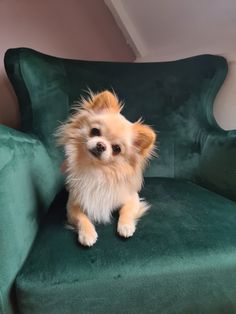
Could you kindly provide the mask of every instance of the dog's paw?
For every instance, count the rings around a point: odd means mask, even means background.
[[[90,227],[88,231],[88,227],[86,230],[84,229],[79,230],[78,239],[78,240],[83,246],[87,246],[89,247],[93,246],[96,242],[98,237],[97,233],[94,227]]]
[[[131,223],[127,224],[118,223],[118,227],[117,230],[120,236],[127,238],[131,237],[134,233],[136,228],[135,225],[135,223]]]

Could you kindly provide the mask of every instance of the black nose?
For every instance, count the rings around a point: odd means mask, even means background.
[[[100,154],[106,150],[106,148],[105,144],[101,143],[103,142],[98,142],[96,146],[97,153],[98,151]]]
[[[104,145],[102,142],[98,142],[94,148],[89,151],[96,157],[99,158],[101,155],[106,149],[105,143]]]

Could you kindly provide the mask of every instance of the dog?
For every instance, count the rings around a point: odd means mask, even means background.
[[[114,93],[106,90],[95,94],[91,93],[87,99],[83,98],[75,108],[75,112],[66,123],[62,124],[57,131],[58,143],[64,146],[66,159],[62,167],[66,174],[66,183],[69,193],[67,205],[67,215],[68,223],[74,227],[78,233],[78,241],[84,246],[93,246],[97,240],[98,236],[94,224],[99,223],[109,223],[113,212],[119,209],[119,216],[117,230],[119,235],[126,238],[130,237],[134,234],[138,219],[149,209],[149,205],[139,197],[138,193],[142,186],[144,169],[147,162],[154,152],[156,137],[154,130],[149,126],[143,124],[141,120],[131,124],[121,113],[123,106]]]

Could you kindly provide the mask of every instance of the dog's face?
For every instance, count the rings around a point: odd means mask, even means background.
[[[127,157],[131,155],[133,147],[132,146],[132,127],[131,123],[118,113],[119,114],[107,113],[101,113],[97,115],[91,116],[86,125],[84,125],[84,130],[81,129],[81,133],[85,140],[85,144],[86,148],[89,153],[87,158],[92,158],[100,161],[104,163],[111,163],[124,161]]]
[[[144,125],[139,122],[133,123],[129,122],[124,116],[120,114],[121,108],[119,101],[109,90],[104,92],[94,95],[88,100],[83,101],[82,107],[61,129],[60,135],[61,143],[65,145],[67,150],[67,154],[76,154],[77,161],[83,163],[97,165],[126,165],[130,166],[134,165],[135,161],[140,158],[144,160],[148,158],[153,150],[155,139],[155,132],[148,126]]]

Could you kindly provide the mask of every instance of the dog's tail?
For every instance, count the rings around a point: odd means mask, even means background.
[[[136,220],[140,219],[150,208],[151,207],[150,204],[149,204],[145,201],[143,200],[145,199],[140,199],[140,205],[138,210],[136,214]]]

